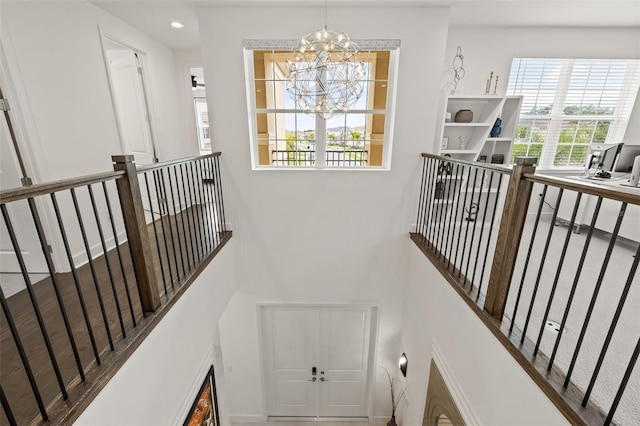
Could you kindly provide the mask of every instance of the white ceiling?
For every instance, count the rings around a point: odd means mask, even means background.
[[[469,0],[463,1],[447,0],[328,0],[328,8],[345,7],[383,7],[387,6],[402,7],[451,6],[451,24],[465,26],[533,26],[604,27],[640,27],[640,0]],[[89,0],[94,4],[164,43],[173,49],[178,50],[198,49],[198,9],[209,6],[316,7],[324,7],[324,1],[312,0],[178,0]],[[171,28],[168,23],[175,20],[182,22],[186,28],[178,29]]]

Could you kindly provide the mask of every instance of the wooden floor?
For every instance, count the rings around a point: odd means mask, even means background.
[[[124,269],[122,271],[115,248],[107,254],[113,277],[113,287],[109,278],[105,255],[93,260],[98,283],[94,281],[90,265],[86,264],[76,270],[99,357],[110,351],[107,327],[115,345],[122,340],[124,334],[144,319],[127,244],[121,246]],[[165,285],[171,287],[171,276],[176,287],[195,266],[199,257],[206,256],[216,244],[214,234],[204,224],[207,220],[192,223],[192,231],[183,232],[180,214],[156,221],[155,228],[149,224],[149,235],[155,262],[158,285],[163,295]],[[46,407],[60,396],[61,392],[29,294],[25,289],[7,299],[9,310],[17,329],[43,400]],[[0,376],[2,380],[2,387],[18,425],[28,424],[34,420],[41,420],[38,408],[15,342],[8,325],[6,315],[2,314],[0,318]],[[76,384],[80,379],[79,370],[72,351],[70,341],[54,289],[53,280],[49,277],[32,286],[65,386]],[[82,309],[73,274],[69,273],[55,274],[55,280],[60,291],[84,371],[94,368],[97,362]],[[4,410],[0,410],[0,425],[10,424]],[[106,318],[102,314],[98,294],[102,296]],[[121,325],[115,300],[119,302],[122,319]],[[170,234],[168,219],[173,223]],[[128,287],[131,303],[127,297],[126,288]],[[156,230],[159,241],[156,245]],[[125,275],[128,284],[125,289]],[[189,213],[196,213],[193,208]],[[167,244],[165,248],[165,233]]]

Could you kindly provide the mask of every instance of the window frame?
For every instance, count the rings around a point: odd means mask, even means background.
[[[391,166],[394,120],[395,114],[400,40],[354,40],[358,45],[361,51],[386,51],[390,52],[387,84],[386,109],[350,109],[346,114],[351,115],[384,114],[384,136],[382,146],[382,164],[378,166],[333,166],[325,164],[330,161],[326,156],[327,136],[327,120],[315,116],[315,164],[311,166],[260,165],[258,149],[258,131],[257,114],[303,114],[302,110],[282,108],[256,108],[256,103],[254,61],[254,50],[261,50],[292,51],[296,44],[296,40],[289,40],[243,40],[243,55],[245,67],[245,81],[250,142],[250,150],[252,170],[360,170],[365,171],[390,170]],[[324,159],[321,163],[316,160],[320,158]]]
[[[539,169],[558,171],[573,171],[583,169],[585,164],[579,164],[555,165],[559,148],[569,145],[571,154],[574,147],[583,145],[587,147],[587,153],[590,146],[595,143],[600,144],[619,143],[623,141],[637,95],[640,76],[640,61],[635,59],[579,59],[557,58],[513,58],[508,85],[507,94],[527,96],[522,92],[524,79],[517,79],[519,86],[510,80],[514,75],[514,67],[518,66],[518,61],[560,62],[560,68],[553,98],[551,109],[548,114],[539,114],[527,113],[521,110],[516,128],[517,130],[523,122],[548,122],[537,165]],[[566,114],[565,109],[572,93],[571,82],[575,65],[586,62],[590,63],[605,62],[628,62],[627,69],[616,100],[616,105],[612,114]],[[569,143],[560,142],[565,123],[576,121],[576,130],[581,123],[594,122],[590,143],[586,144],[576,143],[576,139]],[[602,122],[609,122],[604,142],[594,140],[598,125]],[[525,143],[516,143],[517,133],[513,143],[513,147],[526,145],[529,154],[532,144],[530,139]],[[538,87],[544,85],[541,80]],[[585,86],[584,93],[589,89]]]

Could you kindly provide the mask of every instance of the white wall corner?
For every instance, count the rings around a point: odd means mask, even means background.
[[[466,423],[472,425],[477,425],[482,424],[477,414],[471,405],[461,386],[455,377],[445,358],[442,353],[436,340],[433,338],[432,343],[433,359],[436,364],[447,387],[457,407]]]

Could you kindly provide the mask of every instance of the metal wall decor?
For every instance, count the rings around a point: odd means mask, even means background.
[[[457,48],[456,55],[453,60],[453,71],[454,75],[453,77],[454,87],[452,91],[453,95],[457,89],[458,83],[463,79],[465,75],[464,62],[464,57],[461,52],[461,48],[459,45]]]

